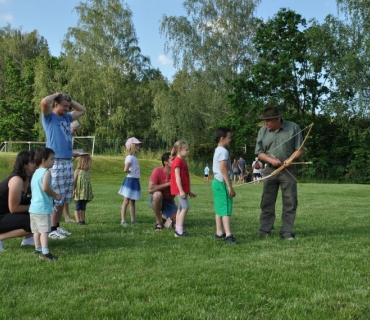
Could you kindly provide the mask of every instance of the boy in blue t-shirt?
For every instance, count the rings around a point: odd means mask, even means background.
[[[38,167],[33,176],[31,182],[31,188],[32,196],[29,210],[30,214],[31,230],[34,236],[35,248],[35,253],[39,255],[41,259],[52,261],[58,259],[49,252],[48,243],[48,235],[51,230],[51,215],[53,211],[53,198],[60,200],[61,196],[51,189],[51,174],[49,169],[53,167],[54,163],[54,150],[44,147],[37,150],[34,158],[37,167]]]

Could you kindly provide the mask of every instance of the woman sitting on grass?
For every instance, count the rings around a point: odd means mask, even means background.
[[[32,176],[36,169],[36,165],[34,161],[34,151],[20,151],[16,158],[13,171],[7,178],[0,182],[0,251],[4,251],[2,240],[24,236],[25,237],[21,244],[22,245],[34,245],[33,239],[30,226],[30,217],[28,212],[30,204],[31,196],[30,181]]]

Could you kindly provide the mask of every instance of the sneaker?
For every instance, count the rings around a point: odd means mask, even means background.
[[[128,223],[124,221],[125,222],[121,222],[121,226],[126,227],[130,225]]]
[[[130,223],[132,224],[137,224],[139,223],[135,220]]]
[[[39,257],[44,260],[53,261],[57,260],[58,259],[57,257],[52,255],[51,253],[46,254],[42,254],[42,252]]]
[[[2,241],[0,239],[0,252],[3,251],[5,251],[3,247]]]
[[[24,239],[23,239],[21,243],[21,246],[34,246],[34,238],[32,237]]]
[[[231,236],[225,237],[224,241],[226,242],[224,243],[231,244],[236,244],[236,240],[233,235],[229,235]]]
[[[184,231],[182,232],[184,233],[180,234],[176,231],[174,233],[175,238],[176,237],[189,237],[189,234]]]
[[[226,238],[226,234],[224,233],[220,236],[216,234],[214,235],[216,236],[214,236],[216,240],[221,240],[222,238],[222,240]]]
[[[80,226],[84,225],[82,221],[80,221],[75,224],[79,226]]]
[[[58,230],[53,230],[55,231],[50,232],[48,236],[51,239],[62,239],[66,238],[66,236],[58,232]]]
[[[68,231],[61,227],[58,227],[57,230],[59,233],[65,236],[69,236],[73,234],[72,233]]]
[[[35,249],[34,252],[35,255],[41,255],[42,253],[43,252]]]
[[[86,225],[88,224],[84,221],[80,221],[82,225]]]

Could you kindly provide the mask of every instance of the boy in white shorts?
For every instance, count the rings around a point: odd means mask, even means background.
[[[53,211],[53,198],[59,201],[62,197],[51,189],[52,183],[51,173],[49,169],[53,167],[54,163],[54,152],[52,149],[43,147],[37,150],[35,156],[35,163],[38,168],[35,172],[32,178],[31,183],[32,198],[29,210],[30,214],[31,230],[34,236],[35,248],[35,253],[39,255],[42,259],[50,261],[58,259],[50,253],[48,246],[48,235],[51,230],[51,215]]]

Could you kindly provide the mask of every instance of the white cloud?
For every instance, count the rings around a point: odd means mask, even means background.
[[[10,22],[13,21],[13,15],[9,13],[5,14],[0,15],[0,21]],[[4,0],[0,0],[0,2],[2,1],[6,1]]]
[[[161,65],[168,65],[172,64],[172,60],[167,57],[168,56],[161,54],[163,55],[160,55],[158,56],[158,60]]]

